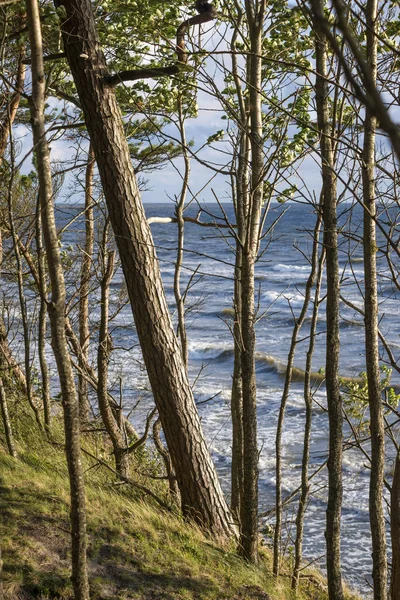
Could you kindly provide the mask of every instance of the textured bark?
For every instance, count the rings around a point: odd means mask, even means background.
[[[391,530],[392,552],[392,568],[391,575],[390,598],[392,600],[400,600],[400,452],[398,452],[395,465],[391,494]]]
[[[236,160],[235,176],[232,182],[232,187],[237,229],[235,260],[234,303],[234,322],[233,327],[234,349],[234,362],[231,397],[232,441],[231,490],[231,510],[240,524],[244,486],[243,404],[242,355],[243,346],[241,337],[242,325],[242,289],[241,285],[243,254],[243,246],[246,235],[245,223],[249,212],[249,178],[250,156],[250,141],[248,131],[248,110],[242,87],[242,80],[239,75],[237,55],[237,39],[244,14],[238,14],[235,30],[232,37],[231,46],[232,73],[235,85],[239,107],[240,123],[239,128],[238,153]]]
[[[38,2],[34,0],[26,0],[32,62],[32,96],[30,102],[31,121],[38,172],[41,213],[51,288],[51,300],[48,307],[51,330],[52,345],[56,361],[61,388],[64,420],[66,454],[69,474],[71,506],[72,562],[72,577],[75,600],[88,600],[89,596],[86,556],[86,512],[83,470],[80,449],[78,404],[72,368],[65,331],[66,326],[65,309],[65,287],[59,250],[53,203],[53,196],[49,150],[46,138],[44,117],[45,79],[43,65],[43,53]]]
[[[246,0],[245,4],[248,21],[251,55],[248,62],[247,83],[249,90],[251,166],[250,187],[250,204],[246,227],[246,236],[243,249],[241,273],[241,331],[242,351],[241,358],[243,401],[243,429],[244,469],[241,520],[240,553],[246,559],[253,562],[258,562],[258,464],[256,386],[255,361],[255,343],[256,339],[255,326],[255,302],[254,271],[259,245],[259,234],[263,193],[264,155],[263,145],[262,100],[261,92],[262,84],[262,37],[265,1],[257,2],[255,8],[250,1]]]
[[[184,238],[185,234],[184,211],[187,192],[189,183],[190,169],[190,158],[187,149],[187,144],[185,132],[184,116],[182,108],[182,101],[179,97],[179,128],[183,152],[184,170],[182,185],[179,201],[177,203],[175,213],[178,227],[177,254],[175,262],[174,281],[174,295],[177,308],[178,321],[177,332],[181,345],[182,357],[186,369],[188,365],[188,345],[185,318],[185,295],[181,291],[181,274],[184,252]]]
[[[95,164],[93,151],[90,146],[88,156],[88,164],[86,169],[85,184],[85,241],[82,258],[80,278],[81,282],[80,286],[79,309],[79,337],[82,355],[79,361],[80,368],[83,368],[83,361],[88,359],[90,337],[89,322],[89,301],[90,279],[94,241],[93,191],[93,176]],[[83,375],[79,373],[78,380],[78,390],[80,422],[88,420],[90,408],[88,394],[88,383]]]
[[[223,496],[205,440],[182,358],[180,347],[174,332],[164,292],[151,233],[146,220],[130,158],[128,146],[125,139],[121,114],[116,102],[114,91],[105,84],[104,77],[107,73],[105,59],[99,43],[90,1],[64,0],[55,4],[65,7],[66,15],[62,28],[65,50],[79,96],[93,148],[123,269],[144,359],[180,490],[184,514],[193,518],[202,526],[222,538],[230,536],[234,530],[230,513]]]
[[[374,600],[387,600],[387,566],[385,521],[383,503],[384,471],[385,460],[384,419],[381,394],[378,338],[378,299],[376,257],[376,228],[374,219],[376,214],[375,165],[375,136],[377,120],[366,107],[364,126],[364,141],[362,159],[362,173],[364,212],[363,242],[365,283],[364,304],[365,324],[366,364],[370,418],[371,444],[371,464],[369,498],[369,512],[372,540],[372,549]],[[377,72],[377,43],[376,32],[377,0],[368,0],[366,10],[367,58],[375,84]]]
[[[41,376],[42,399],[43,405],[45,427],[49,432],[51,419],[50,408],[50,381],[45,349],[46,342],[47,320],[47,293],[46,272],[45,255],[43,247],[42,234],[42,228],[40,212],[40,205],[38,201],[36,221],[36,234],[37,266],[37,275],[36,279],[39,290],[40,298],[39,318],[38,329],[38,348]],[[31,266],[33,262],[32,260],[27,264]],[[27,253],[24,253],[25,258]]]
[[[232,433],[232,453],[231,476],[231,509],[236,519],[240,520],[242,502],[244,467],[243,426],[243,405],[242,362],[241,324],[242,320],[241,299],[241,278],[242,250],[241,245],[237,242],[236,249],[235,265],[234,314],[234,323],[233,327],[234,345],[234,364],[232,380],[231,403]]]
[[[314,29],[316,40],[316,101],[322,169],[324,244],[326,255],[327,292],[326,299],[327,330],[326,339],[326,384],[329,422],[328,487],[328,499],[326,533],[328,591],[330,600],[344,600],[341,572],[340,549],[340,533],[342,494],[342,454],[343,426],[342,403],[339,381],[339,308],[340,296],[337,223],[337,183],[334,167],[334,159],[330,135],[331,133],[329,107],[329,91],[326,62],[327,48],[326,36],[318,21],[314,23]],[[320,6],[323,11],[324,0],[320,0]]]

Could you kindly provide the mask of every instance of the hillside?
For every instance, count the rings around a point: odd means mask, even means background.
[[[160,508],[133,485],[119,484],[106,466],[109,455],[101,433],[84,434],[83,444],[90,453],[99,456],[104,465],[86,456],[86,471],[90,578],[92,599],[145,600],[221,599],[288,600],[291,596],[288,577],[275,581],[270,577],[270,551],[264,546],[260,567],[250,566],[236,556],[233,548],[220,548],[195,527],[184,522],[178,515]],[[3,563],[3,586],[5,600],[56,599],[72,599],[72,589],[70,581],[69,491],[60,423],[54,422],[52,442],[41,436],[29,415],[18,419],[18,460],[12,459],[0,447],[0,534]],[[322,600],[327,597],[323,580],[317,573],[305,573],[302,583],[301,599]],[[157,461],[143,450],[132,466],[136,473],[156,471]],[[163,483],[149,484],[155,494],[164,495]],[[143,485],[142,475],[136,482]]]

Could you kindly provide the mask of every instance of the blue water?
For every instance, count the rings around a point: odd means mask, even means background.
[[[229,494],[231,433],[229,404],[233,361],[233,344],[230,330],[233,289],[234,242],[227,229],[202,228],[188,223],[185,232],[185,253],[182,288],[194,277],[188,297],[189,370],[205,433],[225,490]],[[299,315],[310,267],[306,257],[311,257],[312,236],[316,215],[310,205],[290,205],[272,233],[262,242],[268,248],[256,267],[257,293],[260,319],[257,326],[257,362],[260,463],[260,512],[268,511],[274,504],[275,432],[283,385],[284,365],[287,360],[294,316]],[[354,448],[345,451],[343,469],[344,485],[342,539],[342,560],[345,577],[367,597],[371,578],[371,551],[368,517],[368,489],[369,473],[362,454]],[[119,269],[114,279],[111,292],[111,312],[117,312],[111,326],[115,348],[110,365],[111,377],[110,386],[117,396],[122,388],[126,413],[136,406],[130,417],[141,431],[151,402],[148,382],[142,364],[130,308],[123,293],[122,275]],[[339,222],[342,229],[340,256],[343,296],[358,306],[362,305],[363,268],[362,249],[354,239],[360,237],[361,211],[356,208],[349,220],[348,205],[343,205],[343,214]],[[283,437],[284,477],[284,494],[288,494],[299,485],[304,425],[304,404],[301,382],[294,382],[290,393]],[[327,478],[325,469],[312,480],[310,505],[307,512],[304,548],[306,559],[311,561],[325,554],[324,538]],[[355,376],[365,368],[362,316],[342,303],[341,310],[341,374]],[[381,322],[380,327],[392,346],[395,356],[399,356],[398,293],[390,281],[390,275],[383,254],[378,253]],[[169,304],[174,314],[173,280],[176,251],[176,224],[151,224]],[[316,392],[311,449],[310,473],[326,460],[328,432],[325,392],[323,387]],[[324,367],[325,325],[325,306],[321,303],[313,370]],[[83,244],[82,217],[74,222],[63,234],[63,249]],[[304,369],[308,341],[309,318],[299,336],[304,340],[298,344],[295,365]],[[293,522],[298,502],[292,502],[286,510],[285,538],[289,547],[295,534]],[[146,204],[146,216],[173,216],[174,206],[170,204]],[[95,330],[99,315],[97,281],[94,273],[92,299],[91,324]],[[77,207],[58,206],[58,221],[61,226],[80,211]],[[73,300],[77,284],[77,261],[73,261],[68,275],[69,295]],[[202,221],[218,220],[222,215],[217,205],[209,205],[211,215],[201,214]],[[272,206],[266,220],[266,228],[283,212],[283,206]],[[387,474],[390,479],[392,448],[388,445]],[[224,205],[225,214],[234,223],[232,207]],[[188,215],[195,216],[198,206],[189,209]],[[98,225],[101,230],[101,219],[98,211]],[[72,319],[76,312],[72,307]],[[265,355],[272,357],[266,362]],[[323,567],[324,557],[319,562]]]

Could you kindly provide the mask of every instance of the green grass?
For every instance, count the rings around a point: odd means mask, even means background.
[[[138,494],[133,487],[117,485],[112,473],[91,459],[85,459],[88,521],[88,561],[92,600],[246,600],[290,600],[289,577],[273,580],[270,574],[270,552],[262,548],[260,565],[256,567],[248,564],[237,557],[234,546],[223,548],[217,545],[196,527],[185,522],[177,515],[163,511]],[[0,426],[0,534],[3,563],[3,583],[5,598],[12,600],[31,598],[69,600],[73,597],[70,578],[69,489],[63,448],[61,423],[54,423],[54,437],[58,443],[49,443],[38,431],[29,414],[14,415],[18,439],[19,457],[16,461],[6,454]],[[323,600],[327,597],[323,578],[313,571],[311,579],[304,579],[300,600]],[[107,458],[109,449],[100,435],[89,435],[82,442],[94,454]],[[133,461],[132,470],[155,469],[154,460],[142,451],[139,464]],[[167,494],[163,483],[151,488],[160,495]]]

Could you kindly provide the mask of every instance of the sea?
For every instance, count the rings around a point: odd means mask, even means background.
[[[233,358],[232,317],[234,273],[234,239],[228,227],[218,228],[218,224],[235,223],[232,205],[209,204],[198,216],[201,221],[216,226],[204,227],[191,223],[185,225],[185,250],[181,282],[182,290],[188,288],[186,321],[189,343],[189,374],[206,438],[225,492],[229,498],[232,437],[230,411]],[[258,307],[256,366],[257,372],[260,513],[269,515],[260,519],[263,531],[271,531],[275,498],[275,436],[294,321],[302,308],[309,271],[316,212],[311,204],[290,203],[285,205],[273,204],[266,215],[261,256],[256,267],[256,303]],[[345,448],[343,464],[342,565],[345,580],[366,598],[370,598],[372,564],[368,504],[369,471],[368,460],[354,443],[349,425],[345,425]],[[115,348],[110,363],[110,388],[117,398],[122,397],[124,409],[139,432],[143,431],[152,400],[129,305],[124,292],[123,276],[119,267],[111,284],[111,331]],[[315,385],[310,462],[310,474],[324,466],[311,480],[310,499],[307,507],[304,540],[304,561],[324,570],[327,487],[327,471],[328,423],[325,387],[320,383]],[[297,345],[294,363],[298,370],[290,389],[283,432],[283,497],[290,495],[300,484],[305,416],[302,373],[309,344],[311,304]],[[364,277],[362,251],[362,209],[345,203],[339,206],[341,294],[356,307],[362,308]],[[377,254],[379,277],[380,327],[396,358],[400,350],[399,295],[386,260],[386,237],[379,232],[380,249]],[[359,312],[342,302],[340,311],[341,325],[340,375],[357,378],[365,369],[363,318]],[[176,319],[173,289],[177,233],[177,225],[173,222],[151,224],[164,285],[174,324]],[[74,251],[78,257],[83,241],[83,206],[59,204],[56,209],[58,226],[63,228],[61,243],[65,256]],[[312,371],[319,371],[325,367],[326,322],[324,278]],[[288,557],[293,551],[298,495],[285,507],[283,544]],[[74,317],[79,259],[68,262],[66,257],[68,291]],[[96,268],[92,278],[93,287],[90,319],[94,340],[99,319],[98,284],[99,272]],[[174,202],[145,204],[146,217],[174,217]],[[391,480],[395,450],[392,441],[387,439],[386,478]],[[99,240],[104,222],[101,209],[96,209],[96,220]],[[393,216],[394,208],[382,210],[382,224]],[[193,217],[198,214],[199,206],[191,205],[184,214]],[[392,374],[392,383],[397,387],[400,383],[399,374]],[[399,426],[393,425],[394,437],[399,439]],[[272,539],[265,534],[265,543],[270,544]],[[382,348],[382,365],[387,359]],[[364,449],[369,452],[369,443],[364,441]],[[396,419],[388,413],[388,422]]]

